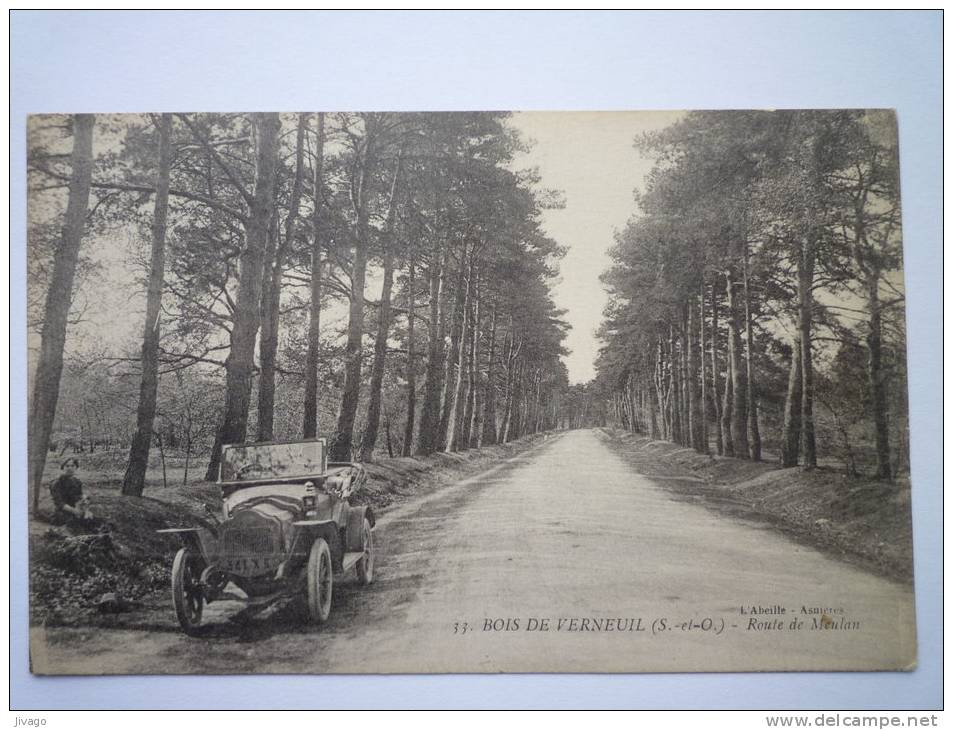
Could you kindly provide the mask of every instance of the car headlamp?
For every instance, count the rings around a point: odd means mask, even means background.
[[[309,481],[305,483],[305,493],[303,499],[303,506],[307,513],[314,510],[316,506],[316,491],[314,481]]]

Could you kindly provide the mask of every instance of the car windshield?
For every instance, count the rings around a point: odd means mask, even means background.
[[[326,467],[326,458],[323,440],[280,443],[237,445],[226,446],[223,450],[220,473],[220,482],[256,481],[273,479],[304,478],[322,475]]]
[[[305,493],[304,484],[284,484],[280,485],[269,485],[251,486],[237,490],[224,499],[225,513],[230,513],[237,507],[243,503],[250,500],[263,497],[276,497],[280,499],[287,499],[302,500]]]

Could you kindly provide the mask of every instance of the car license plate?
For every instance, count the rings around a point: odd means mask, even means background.
[[[276,556],[235,556],[224,559],[225,569],[229,572],[240,574],[254,574],[270,570],[276,569],[281,560]]]

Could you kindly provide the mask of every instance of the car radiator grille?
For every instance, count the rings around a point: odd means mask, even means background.
[[[278,552],[278,545],[274,538],[273,530],[266,527],[259,528],[244,528],[228,530],[224,535],[223,546],[223,554],[231,556],[258,555],[265,555]]]

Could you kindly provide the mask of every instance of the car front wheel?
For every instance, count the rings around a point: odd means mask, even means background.
[[[204,604],[204,597],[200,579],[202,568],[202,558],[190,548],[184,547],[179,550],[174,559],[172,570],[172,582],[173,602],[177,618],[183,630],[190,635],[195,635],[201,623]]]
[[[333,584],[331,554],[327,542],[321,538],[317,538],[313,544],[309,556],[307,571],[308,605],[309,615],[313,623],[324,624],[330,616]]]
[[[358,579],[361,585],[369,585],[373,581],[374,573],[374,555],[373,534],[371,525],[368,519],[364,519],[362,531],[362,547],[363,557],[356,563],[356,571]]]

